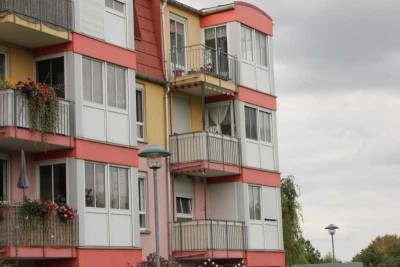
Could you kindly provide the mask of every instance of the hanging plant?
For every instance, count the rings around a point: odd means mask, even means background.
[[[30,128],[34,131],[41,131],[47,133],[55,133],[57,129],[58,121],[58,117],[59,103],[55,88],[54,88],[42,83],[38,83],[28,78],[28,82],[23,82],[19,81],[16,85],[16,89],[27,97],[28,101],[30,122],[31,122]]]
[[[21,205],[22,210],[28,215],[45,218],[46,217],[50,214],[51,214],[58,209],[58,208],[57,204],[51,201],[34,200],[27,198],[25,198],[25,200]]]
[[[57,213],[60,219],[62,220],[70,223],[74,221],[77,217],[77,215],[76,210],[71,207],[70,207],[67,205],[63,204],[62,206],[61,204],[57,210]]]

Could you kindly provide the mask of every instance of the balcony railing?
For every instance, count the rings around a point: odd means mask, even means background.
[[[172,223],[173,229],[172,251],[185,251],[208,250],[224,250],[229,251],[242,250],[246,250],[247,246],[246,229],[244,222],[211,220],[195,220],[197,221],[178,222]]]
[[[170,136],[170,149],[172,154],[170,159],[172,164],[179,163],[183,163],[201,161],[207,161],[238,166],[241,166],[240,147],[240,143],[238,139],[234,137],[202,131],[203,132],[194,132],[181,134],[177,134]]]
[[[7,207],[0,208],[0,242],[2,246],[41,247],[68,248],[76,247],[78,243],[77,236],[77,220],[70,222],[63,221],[55,214],[48,215],[48,217],[44,218],[26,214],[20,207],[14,206],[9,206]]]
[[[0,90],[0,127],[9,126],[19,127],[24,128],[30,128],[31,124],[30,120],[28,102],[27,98],[23,94],[18,94],[12,89],[5,90]],[[57,128],[55,133],[58,134],[68,136],[74,136],[74,109],[73,102],[61,99],[59,101],[58,124]]]
[[[192,46],[188,46],[181,48],[172,48],[170,54],[171,74],[170,72],[171,77],[178,77],[200,73],[217,78],[221,81],[228,81],[236,84],[239,82],[238,67],[239,69],[238,61],[236,57],[218,50],[201,45],[194,45]]]
[[[74,2],[71,0],[0,0],[0,17],[6,13],[4,12],[9,12],[14,14],[22,18],[34,23],[44,23],[52,27],[61,28],[70,31],[74,31]]]

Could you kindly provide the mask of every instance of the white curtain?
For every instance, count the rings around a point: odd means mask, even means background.
[[[208,111],[209,115],[209,117],[216,126],[216,131],[217,133],[221,133],[221,124],[224,120],[227,114],[229,109],[229,105],[220,105],[222,106],[209,107]]]

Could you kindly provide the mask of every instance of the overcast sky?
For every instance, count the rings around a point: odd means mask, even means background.
[[[274,49],[276,92],[278,96],[278,132],[280,156],[280,168],[283,175],[293,174],[300,188],[304,219],[303,226],[304,234],[324,256],[331,248],[330,238],[324,227],[333,222],[340,227],[335,237],[336,257],[342,260],[349,260],[378,235],[400,233],[400,36],[399,31],[400,19],[400,1],[394,0],[373,1],[369,0],[318,0],[296,1],[248,0],[268,13],[274,20]],[[198,8],[228,3],[224,0],[180,0],[185,3]]]

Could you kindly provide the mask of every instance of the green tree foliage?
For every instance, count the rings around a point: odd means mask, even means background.
[[[400,236],[394,235],[386,235],[384,236],[379,236],[372,241],[367,247],[363,249],[357,254],[353,257],[352,262],[361,262],[367,267],[400,267]]]
[[[323,262],[319,251],[313,247],[310,241],[303,238],[302,231],[300,223],[302,219],[301,210],[301,206],[297,199],[300,195],[298,186],[294,183],[294,176],[288,176],[282,179],[281,184],[282,211],[283,231],[283,235],[286,254],[286,264],[289,265],[297,264],[316,263]]]

